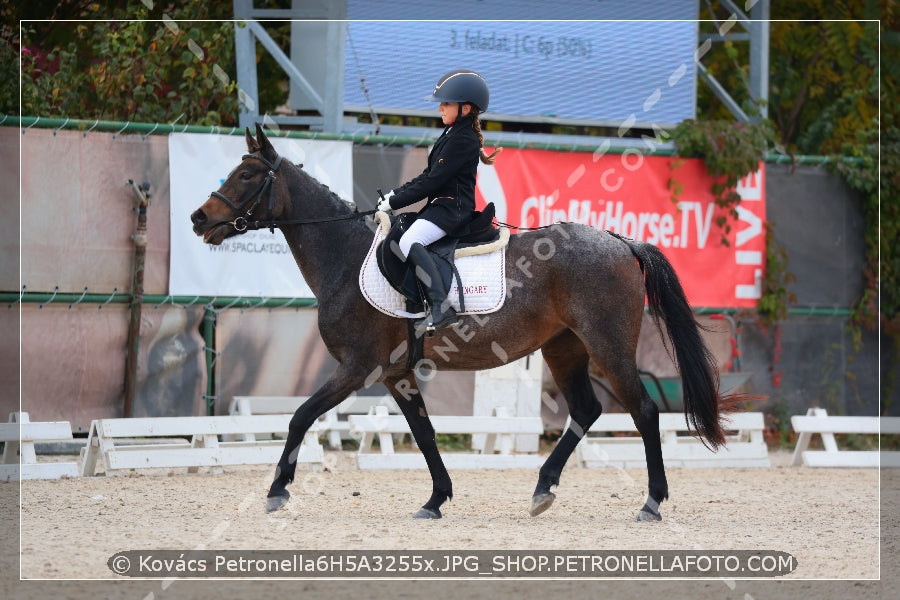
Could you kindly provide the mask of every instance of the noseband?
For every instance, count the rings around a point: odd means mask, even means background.
[[[258,154],[244,154],[241,159],[253,158],[260,161],[266,165],[269,169],[265,179],[251,196],[241,204],[237,205],[222,194],[214,190],[211,195],[221,200],[232,210],[237,217],[229,223],[238,232],[242,233],[248,229],[248,219],[262,201],[263,196],[268,192],[268,206],[270,215],[274,207],[274,202],[272,185],[276,178],[275,173],[278,169],[282,161],[283,156],[277,155],[273,164]],[[252,202],[251,207],[244,212],[244,208]],[[269,228],[274,233],[274,225]]]

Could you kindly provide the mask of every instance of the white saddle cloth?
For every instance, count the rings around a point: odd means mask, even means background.
[[[500,228],[500,239],[490,244],[469,248],[457,249],[455,261],[463,286],[465,312],[460,312],[458,285],[455,276],[448,296],[454,309],[460,314],[485,314],[497,311],[502,307],[506,297],[505,252],[510,236],[508,228]],[[390,229],[389,217],[384,212],[377,212],[375,218],[378,228],[371,246],[360,270],[359,283],[362,294],[371,305],[387,315],[405,318],[420,318],[424,313],[413,314],[406,311],[406,298],[393,288],[381,272],[377,264],[376,247],[387,235]]]

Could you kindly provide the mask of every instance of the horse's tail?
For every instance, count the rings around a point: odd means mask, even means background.
[[[720,422],[719,402],[720,403],[718,369],[714,358],[704,342],[700,332],[700,326],[695,319],[680,282],[671,264],[657,247],[651,244],[619,237],[627,244],[639,263],[644,274],[650,314],[658,328],[665,344],[665,331],[660,320],[665,322],[679,372],[682,380],[685,416],[688,423],[713,449],[725,444],[725,435]],[[666,344],[667,351],[672,352]]]

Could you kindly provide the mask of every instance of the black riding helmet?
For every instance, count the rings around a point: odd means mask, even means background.
[[[489,102],[489,90],[486,82],[480,74],[469,70],[455,70],[445,74],[437,83],[432,94],[426,97],[427,101],[469,103],[474,105],[481,112],[486,112]]]

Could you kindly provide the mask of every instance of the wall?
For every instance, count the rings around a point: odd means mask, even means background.
[[[21,284],[18,269],[5,268],[0,274],[0,290],[14,292],[24,287],[27,292],[110,295],[127,293],[132,289],[133,234],[137,218],[134,192],[126,181],[150,182],[152,194],[147,223],[148,239],[144,277],[145,294],[166,295],[168,281],[169,247],[169,196],[168,151],[166,137],[28,129],[4,128],[0,128],[0,152],[6,157],[18,157],[21,141],[22,173],[2,180],[21,184],[21,206],[19,191],[3,195],[4,208],[21,208]],[[21,323],[21,347],[3,346],[3,377],[0,387],[4,414],[20,405],[35,420],[70,420],[76,431],[86,430],[93,418],[121,416],[124,390],[125,352],[129,314],[128,304],[57,302],[44,305],[26,302],[0,312],[4,329],[13,330]],[[203,314],[202,307],[144,306],[140,328],[141,339],[134,416],[166,416],[198,414],[204,410],[203,393],[206,383],[199,324]],[[2,264],[19,266],[19,248],[7,244],[10,239],[19,240],[18,233],[4,237]],[[21,348],[21,389],[18,380],[18,353]]]
[[[15,219],[0,220],[0,291],[53,292],[127,293],[131,288],[132,234],[136,220],[133,194],[125,180],[147,181],[151,184],[145,293],[165,296],[169,261],[168,161],[166,137],[28,129],[1,127],[0,132],[1,180],[4,215],[18,215],[21,189],[21,284],[19,278],[18,227]],[[55,303],[43,306],[33,303],[15,304],[0,312],[0,328],[10,340],[22,325],[20,387],[18,345],[5,343],[0,356],[0,411],[14,410],[20,402],[35,420],[66,419],[85,429],[90,419],[121,414],[128,304]],[[769,395],[767,407],[780,403],[787,415],[817,404],[846,414],[876,414],[878,405],[879,357],[876,334],[865,333],[859,352],[853,350],[845,316],[792,316],[782,327],[779,350],[774,347],[770,332],[763,332],[746,316],[740,320],[743,371],[752,373],[752,391]],[[857,200],[838,177],[816,168],[768,165],[766,197],[776,239],[788,252],[799,306],[847,309],[862,290],[862,220]],[[309,395],[336,365],[322,345],[315,324],[315,309],[233,309],[218,312],[216,339],[216,410],[221,413],[235,393]],[[204,314],[201,306],[144,305],[135,415],[202,414],[207,383],[200,326]],[[354,192],[361,210],[374,206],[377,187],[387,190],[421,171],[426,161],[426,149],[359,145],[354,147]],[[432,414],[472,413],[472,373],[443,373],[423,386]],[[660,374],[675,374],[653,331],[643,331],[638,363]],[[709,338],[721,365],[728,359],[727,328],[723,321],[709,322],[716,330]],[[780,386],[769,369],[777,352]],[[22,143],[21,188],[16,161]],[[564,411],[547,420],[565,419]]]
[[[795,414],[815,405],[825,407],[831,412],[854,415],[879,415],[879,384],[880,378],[878,337],[876,332],[863,331],[859,348],[855,350],[849,326],[849,318],[840,313],[850,308],[863,291],[864,220],[858,198],[840,177],[819,167],[780,165],[767,165],[766,189],[768,218],[774,225],[774,238],[789,256],[788,270],[797,278],[788,288],[797,296],[797,306],[815,308],[825,315],[792,315],[783,325],[778,350],[773,331],[763,332],[750,321],[744,321],[744,370],[754,371],[753,382],[755,389],[770,396],[769,407],[779,402],[786,414]],[[892,414],[899,414],[900,394],[895,390]],[[777,353],[779,359],[773,371],[768,370]]]
[[[0,127],[0,214],[5,215],[0,221],[0,290],[16,292],[20,290],[19,274],[21,253],[19,241],[20,221],[20,183],[19,134],[17,129]],[[0,358],[0,419],[5,421],[10,411],[18,410],[20,381],[19,369],[20,359],[20,311],[18,305],[12,305],[5,309],[0,305],[0,338],[2,342]]]

